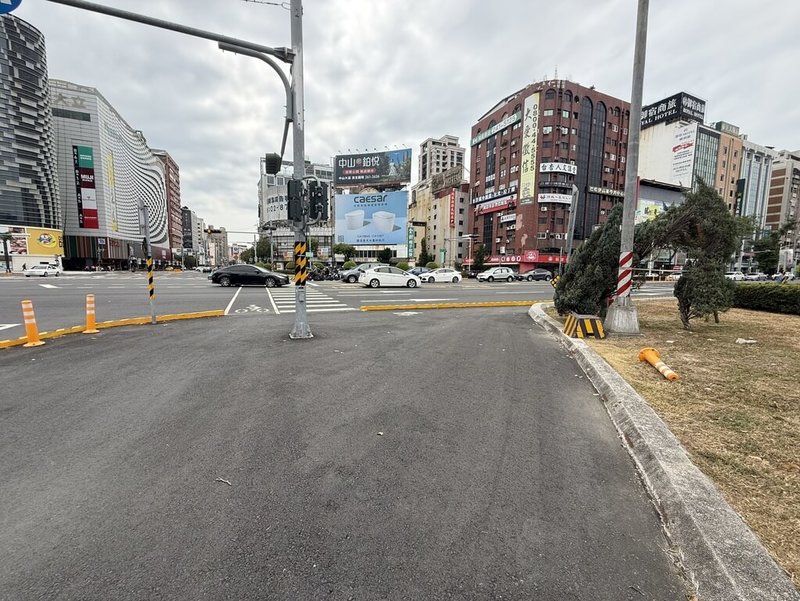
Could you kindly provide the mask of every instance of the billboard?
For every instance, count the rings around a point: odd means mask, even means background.
[[[703,122],[705,114],[705,101],[699,99],[684,92],[681,92],[658,102],[642,107],[641,116],[641,125],[642,129],[664,122],[679,120],[685,120]]]
[[[95,229],[99,228],[96,194],[93,148],[85,146],[72,146],[74,174],[76,191],[79,227]]]
[[[388,185],[401,185],[411,183],[411,149],[401,149],[392,151],[342,155],[337,155],[334,159],[334,182],[335,186]]]
[[[335,199],[335,228],[336,242],[354,245],[386,245],[407,244],[408,191],[396,191],[395,192],[356,194],[336,194]]]
[[[535,184],[537,169],[538,122],[539,116],[539,93],[537,92],[525,98],[524,105],[523,129],[520,174],[520,200],[533,199],[535,193]]]

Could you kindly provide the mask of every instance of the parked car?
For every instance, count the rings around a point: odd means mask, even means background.
[[[208,277],[213,283],[226,287],[230,286],[255,285],[270,287],[277,287],[289,284],[289,279],[286,275],[272,272],[260,267],[253,265],[237,264],[224,267],[211,273]]]
[[[383,263],[372,262],[370,263],[363,263],[351,269],[341,272],[340,276],[342,281],[349,283],[354,283],[358,281],[361,273],[369,269],[381,266],[389,266]]]
[[[739,271],[731,271],[725,273],[725,277],[728,279],[735,281],[744,281],[745,277],[743,273]]]
[[[756,273],[749,273],[744,276],[746,281],[763,281],[767,280],[768,276],[760,271]]]
[[[521,281],[524,280],[528,281],[541,280],[550,281],[553,277],[552,273],[548,270],[543,268],[536,268],[523,273],[516,274],[516,279]]]
[[[61,270],[57,265],[39,264],[27,269],[23,272],[26,277],[37,276],[42,277],[46,277],[50,275],[53,275],[57,277],[61,274]]]
[[[360,273],[359,281],[362,285],[374,288],[382,286],[405,286],[411,288],[417,287],[420,283],[420,278],[415,275],[395,267],[387,266],[380,266],[372,269],[368,269]]]
[[[408,270],[409,272],[419,277],[423,276],[422,275],[431,271],[428,267],[418,266]]]
[[[674,272],[667,274],[667,275],[665,279],[667,281],[675,281],[679,280],[682,275],[682,272]]]
[[[505,280],[512,283],[516,278],[516,272],[508,267],[492,267],[482,272],[477,275],[477,281],[483,281],[492,282],[496,280]]]
[[[463,277],[468,278],[476,278],[479,272],[476,270],[468,268],[462,270],[462,273]]]
[[[462,275],[456,270],[449,268],[439,268],[427,272],[421,275],[420,278],[423,282],[431,283],[438,282],[448,282],[457,283],[462,280]]]

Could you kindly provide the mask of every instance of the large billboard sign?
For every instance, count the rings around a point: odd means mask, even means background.
[[[334,159],[334,184],[338,186],[395,185],[403,185],[411,182],[411,148],[392,151],[345,155],[337,155]]]
[[[95,229],[99,228],[96,193],[93,148],[85,146],[72,146],[74,171],[79,225],[80,228],[90,228]]]
[[[336,242],[354,245],[388,245],[407,244],[408,191],[396,191],[392,192],[357,194],[337,194],[335,198],[335,226]]]
[[[670,97],[642,108],[641,117],[641,125],[642,129],[667,121],[684,120],[700,122],[704,122],[705,112],[705,101],[699,99],[684,92],[681,92]]]
[[[537,92],[525,98],[523,112],[523,129],[520,174],[520,200],[532,199],[535,195],[535,185],[537,170],[537,152],[539,117],[539,93]]]
[[[463,178],[463,165],[457,165],[441,173],[433,174],[431,178],[431,192],[435,194],[435,193],[447,188],[455,188],[460,186]]]

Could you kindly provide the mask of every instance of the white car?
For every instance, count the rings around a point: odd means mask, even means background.
[[[448,282],[457,283],[462,280],[462,276],[459,272],[449,268],[440,268],[421,274],[420,279],[424,282],[430,283],[439,282]]]
[[[420,283],[420,278],[410,273],[395,267],[387,266],[380,266],[360,272],[358,281],[363,285],[374,288],[382,286],[403,286],[411,288],[417,287]]]
[[[38,264],[40,265],[35,265],[23,272],[26,277],[37,276],[42,277],[46,277],[49,275],[53,275],[57,277],[61,274],[61,270],[58,266],[46,264]]]
[[[493,267],[478,274],[477,277],[478,281],[483,281],[492,282],[498,280],[504,280],[510,282],[516,281],[516,274],[510,267]]]
[[[744,281],[745,277],[743,273],[739,271],[732,271],[730,272],[726,272],[725,275],[726,278],[735,281]]]

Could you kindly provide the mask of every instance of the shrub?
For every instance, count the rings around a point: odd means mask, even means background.
[[[319,261],[315,261],[313,264],[313,266],[315,269],[322,270],[325,268],[325,264]]]
[[[734,306],[738,308],[776,313],[800,315],[800,286],[788,284],[768,283],[743,283],[735,286],[734,301]]]
[[[287,261],[285,265],[284,271],[290,272],[294,273],[295,268],[295,264],[294,261]]]
[[[356,267],[356,263],[351,260],[347,260],[342,266],[342,270],[347,270],[352,269]]]
[[[438,263],[434,262],[436,261],[431,261],[426,264],[426,266],[427,268],[432,270],[434,269],[438,269],[439,267]]]
[[[409,266],[407,262],[398,262],[396,266],[400,269],[404,271],[407,271],[409,268]]]

